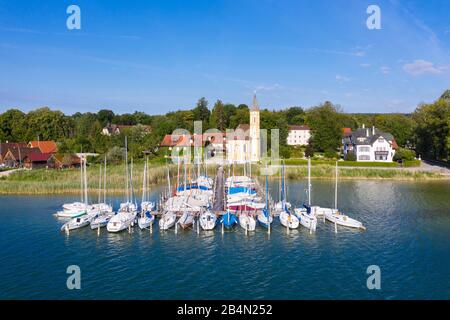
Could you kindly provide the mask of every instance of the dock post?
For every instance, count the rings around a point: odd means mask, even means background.
[[[223,235],[224,233],[224,224],[222,221],[222,226],[221,231]]]
[[[128,231],[130,235],[131,233],[131,223],[128,228]]]
[[[101,235],[100,234],[100,225],[99,223],[97,230],[97,236]]]
[[[337,223],[335,221],[335,234],[337,234]]]
[[[66,225],[65,230],[67,235],[70,235],[69,227]]]
[[[200,228],[199,219],[197,219],[197,234],[201,233],[200,232]]]
[[[178,228],[178,222],[176,222],[175,225],[175,234],[177,234]]]
[[[271,224],[269,218],[268,220],[268,232],[269,236],[271,232]]]
[[[152,227],[153,229],[152,225],[153,227],[153,222],[150,223],[150,228],[149,229],[151,235],[152,233]]]

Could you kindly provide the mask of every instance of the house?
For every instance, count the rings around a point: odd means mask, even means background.
[[[24,147],[16,146],[18,147],[13,147],[9,148],[3,158],[3,162],[6,167],[15,168],[22,167],[24,163],[25,158],[31,154],[41,154],[41,152],[39,148],[34,148]]]
[[[27,143],[11,143],[8,142],[4,143],[0,143],[0,164],[4,164],[3,160],[10,148],[23,148],[27,147]]]
[[[49,168],[54,168],[55,166],[55,158],[54,154],[50,153],[43,153],[37,152],[33,153],[33,152],[26,155],[23,160],[23,166],[28,169]]]
[[[79,168],[81,164],[81,158],[75,154],[67,154],[65,155],[54,155],[54,168],[60,169],[71,168]]]
[[[42,152],[40,153],[51,154],[55,153],[58,151],[57,144],[53,141],[31,141],[28,143],[28,147],[31,148],[40,148],[38,149]]]
[[[311,131],[308,125],[289,125],[288,130],[287,145],[296,146],[300,146],[307,145],[311,136]]]
[[[208,148],[208,159],[227,152],[224,158],[230,162],[237,162],[241,163],[250,161],[255,162],[259,161],[261,157],[260,126],[260,111],[255,95],[253,98],[253,104],[250,110],[250,124],[239,124],[236,130],[229,130],[225,133],[221,132],[206,132],[202,134],[178,134],[166,135],[160,143],[160,147],[177,148],[195,147],[199,146]]]
[[[241,124],[233,131],[227,131],[226,140],[226,147],[227,159],[230,163],[234,162],[241,163],[249,161],[254,162],[260,161],[261,155],[260,126],[260,109],[255,95],[254,94],[252,106],[250,110],[250,124]]]
[[[348,134],[344,135],[342,142],[343,142],[344,157],[346,160],[349,153],[353,153],[356,157],[356,161],[369,161],[390,162],[392,161],[396,150],[398,146],[392,134],[380,131],[374,127],[366,129],[364,125],[362,127]]]
[[[117,135],[124,131],[123,130],[139,127],[143,128],[145,133],[150,133],[151,129],[151,127],[146,125],[126,125],[112,124],[108,124],[107,126],[102,129],[101,134],[106,136]]]

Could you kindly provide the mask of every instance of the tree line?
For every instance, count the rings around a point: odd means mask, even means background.
[[[200,98],[194,108],[169,112],[163,115],[150,115],[143,112],[116,114],[111,110],[103,109],[96,113],[90,112],[67,115],[62,112],[45,107],[25,113],[17,109],[11,109],[0,114],[0,141],[54,140],[58,142],[60,152],[64,153],[85,151],[106,154],[112,159],[120,158],[124,142],[124,135],[128,137],[130,153],[135,158],[143,157],[143,151],[149,151],[151,157],[159,157],[158,146],[164,135],[172,133],[175,129],[182,128],[193,133],[194,121],[202,121],[203,129],[216,128],[220,130],[235,128],[242,123],[249,123],[249,107],[245,104],[236,105],[218,100],[210,107],[206,98]],[[447,90],[441,97],[431,104],[420,104],[412,114],[352,114],[343,112],[340,106],[327,101],[319,105],[308,108],[297,106],[276,110],[262,109],[260,113],[261,128],[269,129],[278,128],[280,132],[280,153],[283,158],[291,157],[292,149],[286,145],[289,125],[307,124],[313,130],[308,152],[321,152],[336,153],[340,148],[344,126],[355,130],[365,124],[366,127],[374,126],[393,135],[401,148],[414,150],[423,157],[443,160],[447,160],[450,147],[450,90]],[[102,128],[109,124],[134,125],[131,129],[124,130],[118,135],[106,136],[101,134]],[[151,126],[151,133],[145,134],[145,126]],[[268,139],[270,143],[270,130]]]

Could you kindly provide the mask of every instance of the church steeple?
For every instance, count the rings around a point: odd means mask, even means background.
[[[254,111],[259,111],[259,108],[256,96],[256,92],[253,97],[253,102],[251,110]]]

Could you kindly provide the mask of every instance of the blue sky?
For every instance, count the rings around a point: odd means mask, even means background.
[[[217,99],[232,103],[251,103],[252,95],[256,90],[261,106],[273,109],[296,105],[309,107],[328,100],[341,105],[345,112],[412,112],[419,102],[431,102],[450,86],[450,0],[416,1],[368,1],[336,0],[309,1],[257,0],[235,1],[195,0],[109,1],[52,0],[42,1],[0,0],[0,113],[14,106],[26,111],[42,106],[60,109],[68,114],[109,108],[119,113],[137,110],[155,114],[192,107],[204,95],[212,104]],[[66,7],[76,3],[81,9],[81,30],[67,30],[66,25]],[[381,9],[381,30],[369,30],[366,26],[366,7],[376,3]]]

